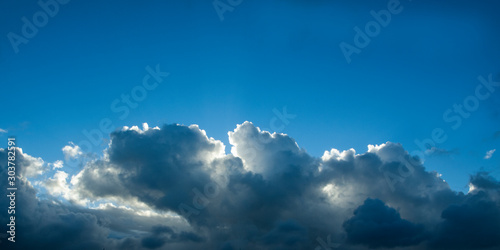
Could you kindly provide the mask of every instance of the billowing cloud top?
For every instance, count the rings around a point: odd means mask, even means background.
[[[408,154],[400,144],[388,142],[380,145],[370,145],[367,152],[358,155],[353,149],[342,151],[330,149],[320,158],[311,156],[287,135],[263,131],[246,121],[229,134],[231,154],[225,154],[223,143],[207,136],[198,126],[166,125],[160,128],[138,127],[125,128],[110,135],[111,142],[101,157],[87,160],[81,170],[73,175],[63,171],[62,162],[47,164],[41,159],[30,156],[18,149],[19,185],[16,216],[16,243],[1,241],[10,247],[22,249],[297,249],[386,249],[498,249],[500,245],[500,183],[484,172],[471,176],[469,193],[453,192],[437,172],[427,172],[420,160]],[[81,154],[74,144],[62,149],[68,158],[74,158]],[[0,150],[0,176],[6,176],[6,150]],[[6,182],[0,182],[2,195],[6,195]],[[0,199],[0,207],[8,207],[7,199]],[[49,177],[31,182],[32,178],[40,175]],[[9,215],[4,211],[1,215],[2,221],[7,221]]]

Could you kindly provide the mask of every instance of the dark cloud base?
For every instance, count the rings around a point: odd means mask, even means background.
[[[268,134],[246,121],[229,134],[232,154],[226,155],[221,142],[207,137],[197,126],[166,125],[159,129],[125,128],[110,135],[111,143],[101,157],[86,161],[80,172],[66,180],[53,177],[51,181],[29,179],[39,171],[48,171],[33,158],[19,151],[17,161],[19,178],[16,205],[16,244],[3,239],[0,245],[3,249],[326,249],[438,249],[500,249],[500,183],[486,173],[478,173],[470,177],[471,191],[466,194],[454,191],[434,172],[427,171],[417,158],[410,156],[401,145],[389,142],[378,146],[370,146],[367,152],[358,155],[352,149],[342,152],[332,149],[319,158],[311,156],[290,137],[282,134]],[[7,177],[6,150],[0,150],[0,176]],[[2,181],[0,185],[2,196],[6,198],[6,182]],[[0,215],[1,221],[8,224],[6,208]],[[8,208],[8,199],[1,198],[0,207]],[[87,207],[85,203],[109,204],[101,207]],[[139,207],[143,207],[152,213],[141,213]],[[65,191],[53,196],[55,188]],[[47,192],[40,192],[45,187]]]

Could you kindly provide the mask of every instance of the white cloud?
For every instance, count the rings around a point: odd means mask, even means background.
[[[484,159],[490,159],[496,150],[497,149],[494,149],[487,151],[485,157],[484,155]]]
[[[38,157],[34,157],[27,154],[23,152],[22,148],[17,148],[18,152],[16,155],[16,161],[21,162],[24,167],[20,171],[22,176],[28,178],[35,177],[42,174],[44,172],[46,164],[44,164],[44,162],[42,158]]]
[[[5,133],[9,132],[8,131],[4,129],[1,129],[0,127],[0,134]]]
[[[52,168],[53,170],[63,168],[63,161],[59,160],[55,161],[54,163],[48,164],[53,167]]]
[[[58,171],[54,174],[53,178],[49,178],[41,184],[46,188],[49,193],[56,196],[61,195],[68,194],[70,190],[67,182],[68,174],[62,171]]]
[[[82,152],[79,146],[74,144],[73,142],[70,142],[70,145],[66,145],[66,146],[62,148],[63,153],[67,161],[69,159],[74,159],[82,155]]]

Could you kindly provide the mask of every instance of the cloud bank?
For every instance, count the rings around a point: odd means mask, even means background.
[[[110,144],[100,157],[85,161],[81,170],[73,176],[63,171],[62,163],[48,164],[41,159],[27,155],[18,149],[19,185],[16,216],[16,243],[1,241],[15,249],[241,249],[402,249],[498,249],[500,245],[500,182],[483,172],[470,176],[470,190],[467,194],[453,191],[438,173],[426,170],[419,159],[408,154],[400,144],[388,142],[380,145],[369,145],[367,152],[359,154],[352,149],[341,151],[332,148],[319,158],[311,156],[288,135],[262,131],[248,121],[228,133],[232,154],[226,154],[223,143],[207,136],[198,126],[168,125],[152,128],[125,127],[110,134]],[[6,176],[6,150],[0,150],[0,176]],[[81,153],[72,146],[63,151],[68,158],[76,157]],[[2,195],[6,195],[6,182],[0,182]],[[8,207],[7,199],[0,199],[0,207]],[[1,221],[7,221],[8,213],[1,212]]]

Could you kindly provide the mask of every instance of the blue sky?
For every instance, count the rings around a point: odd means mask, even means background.
[[[24,152],[50,163],[64,159],[62,148],[67,145],[89,140],[83,131],[98,131],[102,120],[110,121],[113,129],[147,123],[152,127],[175,123],[185,125],[198,124],[209,136],[224,142],[226,153],[232,152],[227,133],[248,120],[265,131],[286,133],[314,158],[333,148],[343,151],[354,148],[358,154],[366,153],[368,145],[380,145],[388,141],[401,144],[411,154],[420,152],[427,171],[437,171],[453,190],[467,192],[470,176],[480,171],[489,171],[493,177],[500,178],[500,158],[495,150],[500,150],[500,88],[494,85],[500,81],[500,19],[498,2],[402,0],[394,6],[387,6],[391,1],[243,1],[233,6],[222,0],[231,11],[220,12],[211,1],[123,1],[119,4],[112,2],[74,0],[51,9],[45,24],[35,26],[37,15],[45,9],[34,1],[8,1],[0,1],[0,78],[3,109],[0,121],[0,139],[7,141],[7,136],[14,136]],[[131,95],[142,86],[144,77],[149,75],[152,84],[151,70],[162,72],[161,81],[140,100],[135,108],[126,108],[121,95]],[[363,31],[378,19],[371,13],[391,13],[386,25],[376,24],[379,29],[360,48],[357,27]],[[433,138],[433,131],[440,131],[439,142],[422,149],[417,142]],[[111,137],[104,131],[102,145],[92,145],[91,152],[99,156]],[[342,43],[357,47],[358,52],[347,56],[342,51]],[[71,177],[83,168],[68,162],[66,168]],[[453,105],[469,106],[466,117],[457,112]],[[25,27],[24,17],[36,28],[36,32]],[[290,116],[286,123],[280,117],[285,109]],[[27,44],[12,40],[14,36],[26,38]],[[491,84],[488,90],[481,78]]]
[[[484,153],[499,146],[493,135],[499,130],[498,92],[481,102],[478,109],[455,131],[442,117],[445,111],[474,93],[478,76],[498,75],[500,49],[497,29],[499,22],[494,1],[475,3],[464,1],[449,3],[434,3],[430,1],[401,1],[399,13],[391,15],[391,19],[359,54],[352,54],[348,64],[339,46],[342,41],[354,45],[355,27],[365,28],[366,24],[374,20],[369,11],[387,10],[387,1],[367,1],[347,4],[339,2],[315,1],[244,2],[223,14],[222,22],[211,2],[200,3],[193,1],[168,2],[154,1],[144,4],[125,2],[119,6],[109,3],[72,1],[60,8],[27,44],[19,44],[17,54],[7,36],[9,32],[22,34],[23,16],[30,19],[43,8],[31,1],[4,1],[2,5],[2,28],[0,77],[5,90],[1,93],[2,102],[13,108],[4,109],[1,127],[19,138],[23,148],[51,162],[61,157],[60,149],[70,141],[76,142],[86,139],[81,130],[98,128],[101,118],[110,118],[115,127],[139,125],[145,122],[155,126],[165,123],[198,124],[211,136],[228,144],[227,133],[246,120],[270,131],[270,121],[275,115],[272,110],[287,107],[288,113],[298,115],[281,132],[289,133],[307,151],[316,156],[331,148],[346,149],[352,148],[364,153],[367,144],[380,144],[387,141],[400,142],[409,152],[418,148],[413,140],[430,138],[433,128],[442,127],[450,137],[437,147],[457,152],[447,156],[426,157],[427,168],[438,170],[455,189],[463,189],[471,173],[480,169],[499,169],[499,159],[483,160]],[[171,74],[122,120],[109,107],[114,100],[141,83],[147,65],[156,66]]]

